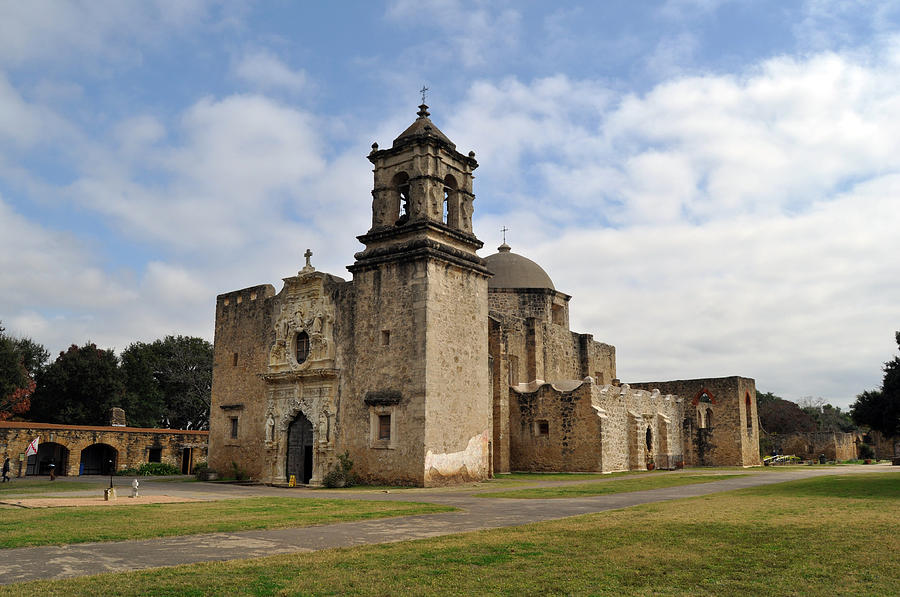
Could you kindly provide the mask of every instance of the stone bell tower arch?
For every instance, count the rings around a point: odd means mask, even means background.
[[[362,469],[372,470],[371,479],[431,486],[490,476],[491,391],[489,382],[487,280],[491,275],[476,252],[483,245],[472,232],[473,172],[478,166],[473,151],[464,156],[430,119],[427,105],[420,105],[416,120],[384,150],[374,143],[368,158],[374,166],[371,229],[358,238],[365,246],[351,267],[355,292],[354,373],[350,376],[352,402],[344,398],[343,407],[356,426],[370,429],[364,445],[357,445],[352,456]]]

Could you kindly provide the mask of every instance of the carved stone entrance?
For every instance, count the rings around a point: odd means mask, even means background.
[[[312,476],[313,468],[313,430],[311,422],[300,412],[289,427],[287,436],[287,452],[285,476],[288,480],[291,475],[295,475],[297,483],[307,484]]]

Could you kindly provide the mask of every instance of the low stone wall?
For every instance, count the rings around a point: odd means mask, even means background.
[[[794,455],[806,460],[814,460],[823,455],[829,460],[835,460],[840,461],[856,459],[858,455],[858,442],[862,441],[860,433],[824,432],[802,433],[798,432],[786,434],[768,434],[766,437],[780,454]]]
[[[55,463],[57,475],[75,475],[93,473],[109,474],[110,468],[105,459],[112,458],[114,470],[137,467],[152,460],[169,464],[189,474],[196,463],[207,460],[208,442],[208,431],[158,429],[126,427],[84,426],[2,421],[0,425],[0,457],[9,456],[13,475],[24,476],[31,470],[31,474],[46,474],[50,460]],[[39,454],[28,459],[20,459],[30,442],[39,437]],[[87,471],[83,468],[88,457],[91,461],[91,469]],[[104,462],[98,462],[98,454],[103,454]]]

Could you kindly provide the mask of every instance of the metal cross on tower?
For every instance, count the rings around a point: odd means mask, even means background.
[[[422,104],[425,104],[426,96],[427,91],[430,89],[426,86],[424,84],[420,92],[422,95]]]
[[[504,225],[501,229],[501,230],[503,237],[503,242],[505,245],[506,241],[506,233],[509,229],[505,226]]]

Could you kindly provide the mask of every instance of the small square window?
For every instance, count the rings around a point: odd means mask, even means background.
[[[537,424],[538,435],[543,436],[549,436],[549,421],[538,421]]]
[[[384,414],[382,415],[378,415],[378,439],[381,440],[389,441],[391,437],[391,414]]]
[[[231,423],[230,428],[230,437],[233,439],[237,439],[238,435],[238,417],[231,417],[230,420]]]
[[[388,346],[390,343],[390,330],[382,330],[381,335],[381,345],[384,346]]]
[[[150,448],[148,455],[148,462],[153,463],[157,463],[161,462],[161,458],[162,448]]]

